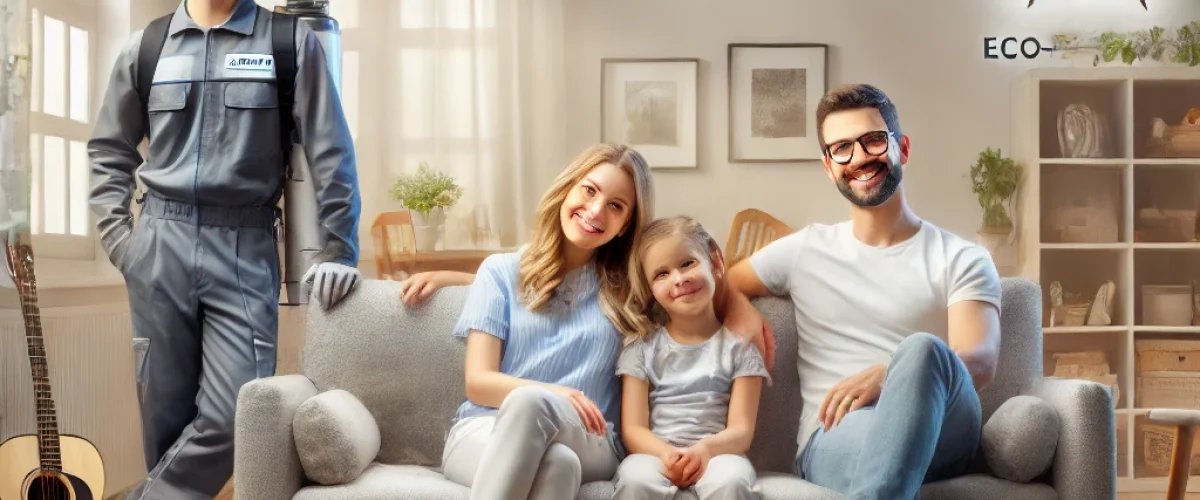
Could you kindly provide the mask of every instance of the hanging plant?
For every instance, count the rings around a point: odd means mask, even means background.
[[[1173,34],[1163,27],[1156,26],[1151,28],[1129,32],[1119,32],[1111,31],[1102,33],[1093,40],[1095,47],[1099,50],[1102,60],[1110,63],[1117,60],[1129,65],[1139,60],[1148,60],[1185,64],[1191,67],[1200,66],[1200,21],[1194,21],[1176,29]],[[1056,41],[1067,40],[1066,35],[1057,35]]]

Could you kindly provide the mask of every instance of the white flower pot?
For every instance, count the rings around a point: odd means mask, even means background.
[[[423,214],[414,210],[410,212],[413,220],[414,234],[416,241],[417,250],[423,252],[428,252],[435,251],[439,242],[442,231],[442,227],[445,221],[445,214],[442,207],[436,207],[427,214]]]
[[[1005,268],[1011,268],[1016,265],[1017,255],[1017,247],[1015,243],[1011,229],[1006,231],[989,228],[981,228],[977,233],[977,243],[986,249],[992,256],[993,261],[998,269]]]

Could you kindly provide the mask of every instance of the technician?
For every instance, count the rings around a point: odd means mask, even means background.
[[[275,367],[280,275],[276,227],[286,159],[281,133],[280,106],[272,39],[275,16],[251,0],[182,0],[157,41],[147,34],[146,43],[162,44],[155,68],[138,68],[143,31],[135,33],[117,58],[89,146],[93,186],[90,199],[106,253],[126,279],[136,340],[147,345],[144,363],[139,369],[144,448],[149,477],[130,494],[130,498],[171,500],[212,499],[233,474],[235,398],[244,382],[273,375]],[[323,47],[313,33],[298,24],[295,38],[294,109],[295,136],[310,165],[324,247],[305,279],[313,289],[313,299],[328,308],[349,294],[361,277],[357,270],[360,203],[353,143]],[[130,208],[136,171],[146,189],[136,230]],[[138,71],[154,71],[147,104],[143,105],[138,90]],[[144,161],[137,147],[148,137],[148,158]]]

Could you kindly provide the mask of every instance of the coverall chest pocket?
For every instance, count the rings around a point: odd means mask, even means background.
[[[190,132],[190,117],[185,113],[188,102],[188,96],[191,83],[170,83],[152,86],[147,100],[148,134],[151,139],[149,148],[151,158],[169,158],[178,155],[184,140]]]
[[[245,160],[252,164],[243,166],[253,169],[261,162],[276,163],[280,160],[279,135],[278,97],[273,82],[228,82],[224,89],[224,108],[223,127],[219,128],[222,139],[222,149],[233,163],[236,171]]]

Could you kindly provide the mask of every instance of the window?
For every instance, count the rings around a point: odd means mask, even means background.
[[[416,171],[421,161],[427,161],[435,168],[452,175],[467,192],[484,192],[488,177],[496,170],[497,127],[504,125],[498,120],[503,93],[513,92],[512,83],[499,69],[498,54],[497,12],[500,4],[494,0],[403,0],[389,4],[390,14],[385,30],[390,50],[380,58],[384,72],[379,76],[393,93],[387,115],[397,117],[387,123],[386,157],[400,160],[391,163],[384,180],[389,184],[398,175]]]
[[[40,255],[52,258],[89,260],[95,258],[94,225],[88,204],[90,188],[90,164],[86,144],[91,135],[92,105],[90,96],[93,89],[92,44],[96,18],[93,3],[64,0],[31,0],[31,11],[33,62],[30,127],[31,137],[31,232]]]

